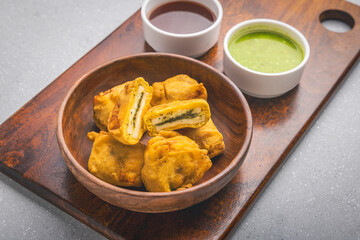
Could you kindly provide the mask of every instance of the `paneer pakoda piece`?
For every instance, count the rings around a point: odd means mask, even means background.
[[[137,144],[141,138],[146,129],[144,124],[143,117],[145,113],[150,106],[152,95],[152,88],[144,79],[140,77],[132,81],[126,82],[123,87],[120,93],[119,98],[114,108],[110,114],[108,123],[107,127],[109,132],[119,141],[122,143],[130,145]]]
[[[211,118],[204,126],[197,128],[188,128],[176,130],[181,134],[186,136],[193,140],[198,144],[201,149],[205,149],[208,151],[208,155],[211,159],[212,158],[222,153],[225,149],[225,143],[224,143],[222,134],[220,133],[215,125],[212,120]]]
[[[162,131],[148,142],[145,152],[144,159],[144,166],[141,174],[142,180],[147,191],[154,192],[167,192],[177,190],[179,190],[190,187],[202,178],[205,173],[211,168],[212,163],[207,154],[207,150],[201,149],[199,147],[193,140],[174,131]]]
[[[203,126],[209,120],[211,116],[210,109],[208,104],[206,100],[200,99],[194,99],[192,100],[180,101],[176,101],[169,103],[156,106],[149,109],[145,115],[144,119],[148,132],[149,136],[154,136],[160,131],[174,130],[188,127],[193,128],[197,128]]]
[[[181,74],[170,78],[162,82],[156,82],[152,85],[153,87],[153,97],[151,103],[152,106],[154,106],[167,103],[178,100],[202,99],[207,100],[207,92],[205,88],[202,83],[199,84],[196,80],[184,74]]]
[[[120,93],[123,87],[123,85],[118,85],[106,91],[100,93],[94,97],[93,104],[93,118],[96,124],[100,130],[107,131],[108,120],[111,113],[119,99]]]
[[[88,168],[89,172],[98,178],[108,183],[119,186],[130,187],[142,187],[141,172],[144,162],[144,158],[145,146],[141,143],[134,145],[126,145],[119,142],[108,132],[100,131],[100,133],[92,132],[88,132],[88,139],[94,142],[88,162]]]

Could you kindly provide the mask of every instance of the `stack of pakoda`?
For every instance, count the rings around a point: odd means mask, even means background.
[[[224,151],[225,147],[222,135],[211,120],[210,108],[207,102],[207,92],[204,85],[184,74],[172,77],[162,82],[156,82],[151,86],[141,77],[100,93],[94,98],[93,118],[101,133],[92,132],[88,133],[89,140],[94,141],[88,164],[88,168],[91,173],[102,180],[115,185],[129,187],[140,187],[143,183],[146,190],[159,192],[179,190],[190,187],[202,178],[212,165],[211,159]],[[140,141],[146,129],[152,138],[148,141],[146,148]]]

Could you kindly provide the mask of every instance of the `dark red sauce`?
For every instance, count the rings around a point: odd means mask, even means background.
[[[185,34],[198,32],[204,30],[209,27],[215,22],[216,18],[215,14],[209,9],[205,6],[201,4],[193,2],[185,1],[177,1],[175,2],[171,2],[165,3],[156,7],[152,10],[148,16],[151,23],[158,28],[165,31],[173,33],[181,34]]]

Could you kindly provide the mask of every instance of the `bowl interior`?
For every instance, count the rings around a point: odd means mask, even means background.
[[[83,168],[87,170],[87,165],[93,143],[86,138],[89,131],[99,131],[94,122],[92,117],[93,97],[99,93],[115,86],[134,79],[138,77],[142,77],[151,84],[158,81],[163,81],[178,74],[186,74],[204,84],[208,93],[208,102],[210,106],[213,121],[223,135],[226,148],[224,153],[212,159],[213,163],[212,167],[198,184],[216,176],[221,172],[233,161],[239,161],[241,156],[236,157],[242,148],[247,135],[249,132],[248,119],[249,112],[246,101],[238,89],[222,74],[214,70],[203,63],[189,58],[168,54],[146,54],[127,57],[112,62],[103,66],[84,76],[71,91],[63,112],[62,127],[65,144],[74,158]],[[129,189],[136,191],[146,191],[143,189]]]

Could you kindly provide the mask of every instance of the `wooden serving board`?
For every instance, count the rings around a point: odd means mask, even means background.
[[[269,18],[283,21],[293,26],[302,32],[308,40],[311,48],[311,55],[300,85],[282,97],[271,99],[259,99],[247,97],[253,115],[254,125],[253,140],[247,157],[233,180],[215,196],[198,205],[181,211],[159,214],[146,214],[133,212],[118,208],[106,203],[89,192],[75,179],[67,168],[59,150],[55,134],[58,110],[63,97],[75,80],[98,65],[118,57],[153,50],[144,42],[140,10],[136,13],[110,35],[3,123],[0,128],[0,170],[35,193],[106,236],[110,238],[143,239],[214,239],[226,237],[245,214],[263,189],[313,122],[359,57],[360,41],[360,8],[347,2],[336,0],[301,0],[297,1],[277,0],[256,0],[240,1],[222,0],[224,15],[220,39],[217,44],[200,60],[222,71],[223,41],[226,32],[234,25],[242,21],[254,18]],[[321,13],[336,9],[349,13],[356,23],[351,31],[342,34],[330,32],[323,27],[319,19],[333,16],[351,22],[348,17],[338,12]]]

